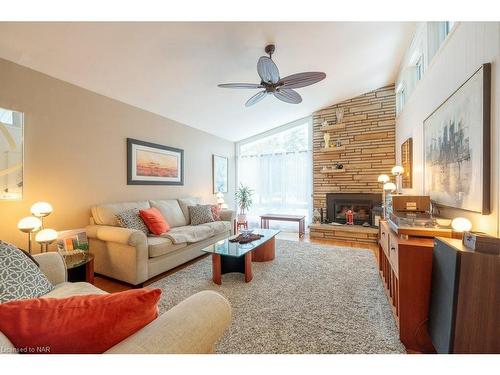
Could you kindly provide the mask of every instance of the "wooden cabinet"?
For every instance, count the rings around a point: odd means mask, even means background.
[[[399,329],[401,341],[409,351],[428,353],[435,353],[428,331],[428,319],[432,269],[433,249],[433,239],[427,238],[419,238],[401,239],[390,228],[386,221],[381,221],[379,228],[379,269],[394,316]]]

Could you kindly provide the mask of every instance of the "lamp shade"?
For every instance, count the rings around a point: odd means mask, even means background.
[[[51,243],[58,238],[58,232],[53,229],[43,229],[36,234],[35,238],[36,242],[40,243],[41,244],[47,244]]]
[[[470,231],[472,227],[472,225],[471,221],[467,219],[462,217],[458,217],[458,218],[453,219],[451,224],[452,228],[455,232],[463,232]]]
[[[380,183],[382,183],[386,184],[385,183],[390,181],[390,177],[388,175],[382,174],[383,175],[379,175],[377,181]]]
[[[396,186],[395,184],[391,182],[388,182],[384,184],[383,188],[385,191],[389,191],[391,192],[396,190]]]
[[[391,171],[393,175],[397,175],[396,176],[400,175],[404,173],[404,168],[401,166],[394,166]]]
[[[27,233],[30,233],[35,231],[39,229],[42,225],[42,223],[40,219],[36,217],[32,216],[29,216],[22,219],[18,222],[17,227],[20,231]]]
[[[229,206],[225,203],[222,203],[221,205],[221,209],[227,209],[228,207]]]
[[[217,204],[221,204],[224,203],[224,199],[222,198],[217,198]]]
[[[54,211],[52,207],[49,203],[45,202],[38,202],[34,204],[33,204],[31,208],[31,212],[34,216],[39,217],[43,217],[47,216]]]
[[[216,198],[221,199],[225,198],[224,197],[224,194],[223,193],[219,191],[219,192],[216,193]]]

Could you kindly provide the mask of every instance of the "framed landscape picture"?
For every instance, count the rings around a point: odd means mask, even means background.
[[[219,192],[226,193],[228,192],[228,158],[223,156],[213,155],[213,192],[215,193]]]
[[[127,185],[184,185],[184,151],[180,149],[152,143],[127,138]]]
[[[412,171],[413,167],[412,165],[413,149],[413,145],[412,138],[408,138],[401,146],[401,153],[402,167],[404,168],[404,172],[402,176],[402,188],[407,189],[412,188],[412,179],[413,175]]]
[[[486,214],[490,213],[490,112],[491,68],[490,64],[484,64],[460,87],[424,121],[424,172],[425,192],[435,202],[440,205]]]

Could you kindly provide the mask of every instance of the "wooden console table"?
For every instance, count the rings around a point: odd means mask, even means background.
[[[272,214],[260,215],[261,221],[261,228],[265,229],[269,229],[269,221],[290,221],[299,223],[299,239],[305,235],[305,216],[297,215],[290,215]]]
[[[400,339],[407,349],[411,351],[426,353],[431,353],[435,352],[428,330],[429,306],[431,291],[431,281],[434,243],[432,238],[423,238],[411,237],[407,239],[401,239],[391,228],[386,221],[380,221],[379,234],[379,268],[387,296],[392,308],[393,314],[400,332]]]

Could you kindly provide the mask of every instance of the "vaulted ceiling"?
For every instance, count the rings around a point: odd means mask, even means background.
[[[415,28],[415,23],[375,22],[259,22],[209,23],[141,22],[113,23],[5,23],[0,23],[0,57],[101,94],[144,109],[233,141],[245,138],[308,115],[321,108],[393,82],[405,49],[409,44]],[[251,90],[234,90],[218,88],[217,83],[238,82],[260,83],[256,68],[258,58],[264,54],[264,46],[271,42],[277,45],[273,58],[283,76],[305,71],[323,71],[328,76],[325,80],[312,86],[296,90],[303,96],[303,103],[296,105],[284,103],[271,96],[252,107],[244,107],[245,101],[257,91]]]

